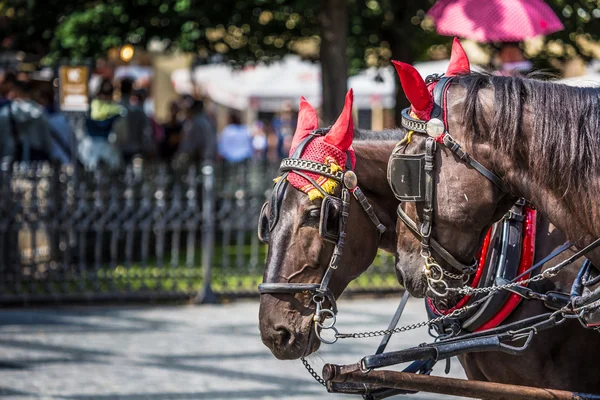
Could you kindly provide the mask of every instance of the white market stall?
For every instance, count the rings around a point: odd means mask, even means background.
[[[196,67],[193,73],[194,83],[215,102],[228,108],[247,112],[248,121],[254,120],[258,112],[276,113],[281,110],[283,104],[290,104],[297,109],[300,96],[303,96],[317,108],[321,107],[321,69],[319,64],[301,60],[295,56],[287,56],[282,61],[264,65],[248,66],[242,69],[234,69],[225,65],[208,65]],[[348,81],[348,87],[353,87],[355,94],[355,108],[360,116],[374,109],[373,121],[379,120],[380,110],[393,108],[395,103],[395,73],[392,68],[380,69],[371,68],[351,77]],[[172,76],[173,86],[181,93],[190,93],[193,85],[189,70],[182,69],[174,72]],[[379,127],[383,122],[374,123],[373,126]]]

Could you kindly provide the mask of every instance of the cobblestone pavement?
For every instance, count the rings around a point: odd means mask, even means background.
[[[29,309],[0,310],[0,398],[4,400],[45,399],[99,400],[110,399],[134,400],[245,399],[348,399],[352,397],[327,394],[304,370],[299,361],[278,361],[260,341],[257,324],[258,301],[248,301],[216,306],[143,307],[87,307],[33,310]],[[385,328],[396,306],[398,298],[344,300],[340,302],[339,328],[342,332]],[[350,363],[373,351],[379,342],[375,339],[346,340],[332,346],[326,346],[310,359],[319,372],[324,362]],[[391,340],[390,348],[398,349],[430,340],[425,329],[399,335]],[[425,317],[422,300],[410,300],[401,324],[415,323]],[[419,394],[406,399],[444,399],[436,394]],[[465,377],[457,361],[454,361],[451,376]],[[441,365],[435,369],[440,375]]]

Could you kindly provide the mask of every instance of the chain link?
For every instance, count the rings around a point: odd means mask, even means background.
[[[326,387],[326,384],[324,380],[312,367],[307,360],[303,357],[301,357],[301,361],[305,367],[306,369],[315,380],[319,383],[325,387]]]
[[[460,294],[469,295],[477,294],[494,293],[498,291],[508,289],[530,283],[539,281],[543,279],[551,278],[559,274],[563,269],[550,268],[540,274],[533,276],[533,277],[515,282],[508,283],[503,285],[494,285],[486,287],[478,288],[473,288],[468,286],[464,286],[460,288],[447,288],[448,291],[456,292]]]
[[[471,304],[455,310],[448,314],[444,315],[425,321],[392,329],[388,329],[376,331],[371,331],[348,334],[337,334],[336,337],[341,338],[368,338],[396,334],[421,328],[447,319],[454,318],[481,304],[483,299],[482,299]]]

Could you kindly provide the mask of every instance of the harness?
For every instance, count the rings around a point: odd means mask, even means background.
[[[403,202],[423,202],[422,220],[420,226],[407,215],[399,204],[397,211],[398,216],[404,223],[421,241],[421,255],[425,261],[425,271],[429,288],[438,296],[443,297],[447,295],[449,286],[444,277],[456,280],[461,280],[477,271],[479,260],[475,259],[470,265],[465,265],[454,257],[437,241],[431,237],[434,211],[433,204],[435,186],[434,177],[435,159],[437,144],[446,147],[462,161],[468,164],[506,193],[508,189],[501,179],[470,156],[454,139],[448,131],[445,109],[447,91],[452,82],[452,78],[435,75],[427,78],[428,84],[435,84],[433,91],[434,103],[430,120],[424,121],[411,117],[409,108],[402,111],[402,126],[409,130],[409,134],[418,133],[427,135],[424,154],[407,154],[403,152],[410,140],[408,136],[395,147],[389,160],[387,175],[390,186],[396,198]],[[456,274],[442,268],[432,255],[432,250],[460,273]]]
[[[447,92],[453,78],[433,74],[425,80],[428,85],[434,84],[431,118],[426,122],[412,117],[409,108],[402,111],[402,126],[409,130],[407,137],[396,145],[388,163],[388,181],[396,198],[403,202],[423,203],[422,220],[419,225],[409,217],[399,204],[397,211],[398,216],[421,242],[421,255],[425,261],[425,272],[429,289],[437,296],[443,298],[450,292],[457,292],[466,295],[450,310],[438,310],[431,298],[426,299],[426,307],[430,319],[435,320],[442,316],[447,317],[456,310],[466,307],[471,309],[456,318],[445,318],[433,326],[439,335],[455,335],[461,332],[475,332],[495,327],[512,312],[522,298],[542,300],[548,308],[555,310],[565,307],[570,301],[567,294],[552,291],[545,294],[536,293],[526,287],[531,272],[548,261],[548,257],[532,267],[534,254],[535,232],[535,210],[521,200],[507,213],[499,229],[489,231],[478,259],[467,265],[460,262],[432,237],[434,186],[435,153],[438,145],[444,146],[461,160],[469,165],[493,183],[504,193],[510,192],[503,180],[466,153],[449,133],[446,111]],[[571,295],[572,306],[587,305],[594,302],[600,303],[600,289],[583,293],[583,285],[574,286]],[[424,154],[404,154],[404,150],[409,143],[412,133],[427,134]],[[587,326],[600,326],[600,312],[592,314],[588,311],[580,317]],[[459,289],[450,288],[445,278],[464,281],[474,274],[470,287]],[[460,273],[456,274],[442,268],[432,255],[432,250]],[[551,255],[551,259],[570,247],[570,243]],[[595,242],[582,249],[581,255],[595,247]],[[490,288],[508,286],[506,291],[494,292]],[[580,276],[588,276],[589,272],[582,272]],[[516,283],[523,279],[523,286]]]
[[[337,311],[337,306],[335,297],[329,286],[332,275],[339,265],[343,251],[346,235],[345,227],[347,222],[351,193],[359,203],[377,229],[380,235],[385,232],[386,228],[379,220],[363,192],[358,188],[358,179],[353,171],[349,154],[344,171],[333,171],[329,165],[301,159],[302,154],[306,146],[314,139],[327,133],[329,129],[317,129],[301,142],[289,158],[282,160],[279,170],[279,177],[272,191],[271,199],[263,205],[259,219],[258,232],[259,239],[264,243],[269,243],[270,235],[278,222],[281,204],[288,183],[286,179],[289,173],[293,172],[304,178],[324,195],[321,207],[319,230],[320,236],[335,246],[327,268],[323,276],[320,284],[312,283],[291,283],[265,282],[259,285],[258,289],[260,294],[285,294],[308,293],[312,295],[312,301],[316,306],[313,317],[315,334],[322,342],[330,344],[336,342],[338,332],[335,327]],[[309,176],[305,172],[309,172],[330,178],[341,184],[342,188],[340,198],[329,194]],[[329,340],[321,336],[321,330],[332,330],[335,334],[334,340]],[[329,303],[329,309],[324,306],[325,300]],[[326,319],[332,319],[327,324]]]

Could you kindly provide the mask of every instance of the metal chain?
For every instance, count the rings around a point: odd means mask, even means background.
[[[468,286],[464,286],[461,288],[447,288],[447,291],[458,292],[456,293],[468,295],[476,294],[493,293],[499,291],[526,284],[539,281],[543,279],[555,277],[559,273],[564,269],[555,269],[554,267],[548,269],[540,274],[534,276],[530,278],[514,282],[509,283],[502,285],[494,285],[487,287],[477,288],[473,288]]]
[[[396,334],[424,327],[450,318],[454,318],[481,304],[483,299],[481,299],[471,304],[455,310],[448,314],[444,315],[425,321],[392,329],[388,329],[376,331],[371,331],[348,334],[341,333],[336,335],[337,338],[368,338]]]
[[[326,387],[326,384],[324,380],[311,366],[307,360],[303,357],[301,357],[301,361],[305,367],[306,369],[315,380],[319,383],[325,387]]]

